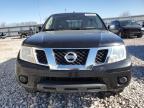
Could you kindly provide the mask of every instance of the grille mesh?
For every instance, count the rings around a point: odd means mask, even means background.
[[[88,83],[86,84],[91,83],[103,83],[104,85],[104,82],[102,78],[98,77],[78,77],[76,78],[72,77],[74,78],[66,77],[45,77],[41,78],[40,82],[46,82],[44,83],[49,82],[54,82],[65,83],[65,84],[67,83],[71,83],[75,84],[76,83],[81,84],[85,84]]]
[[[103,50],[98,50],[95,61],[98,65],[99,64],[104,63],[107,57],[108,51],[108,49],[101,49]]]
[[[36,50],[36,54],[38,62],[43,64],[47,64],[48,63],[47,60],[45,53],[43,50]]]
[[[89,49],[53,49],[54,54],[56,62],[58,65],[85,65],[88,57],[89,51]],[[97,64],[105,63],[105,62],[107,58],[108,53],[108,49],[100,49],[102,50],[98,50],[96,55],[95,62]],[[36,50],[36,55],[38,62],[42,64],[46,64],[48,63],[45,52],[42,50]],[[73,62],[70,62],[66,61],[65,56],[68,52],[73,52],[77,55],[77,59]]]
[[[137,33],[141,33],[141,30],[139,29],[125,29],[124,32],[130,34]]]
[[[89,49],[53,49],[53,50],[55,57],[56,63],[59,65],[85,65],[89,51]],[[77,57],[77,58],[74,62],[70,63],[66,61],[65,56],[68,52],[72,52],[76,53]]]

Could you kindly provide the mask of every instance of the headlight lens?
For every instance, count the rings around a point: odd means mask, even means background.
[[[33,52],[33,48],[31,47],[22,46],[21,50],[20,51],[20,59],[28,62],[35,63],[34,53]]]
[[[111,51],[109,56],[108,63],[112,63],[120,61],[126,59],[126,49],[124,45],[119,45],[121,46],[115,46],[111,48]]]

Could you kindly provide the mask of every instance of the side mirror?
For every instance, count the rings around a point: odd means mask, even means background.
[[[110,25],[109,28],[111,30],[115,30],[116,29],[116,25]]]
[[[107,29],[110,30],[110,25],[107,25]]]
[[[111,24],[109,28],[111,28],[109,30],[114,33],[117,34],[119,31],[119,25],[112,24],[112,26]]]
[[[40,32],[42,29],[41,25],[40,27],[39,25],[36,30],[36,33]]]
[[[41,25],[40,27],[39,25],[38,30],[41,31],[42,29]]]
[[[142,24],[142,27],[144,27],[144,21]]]

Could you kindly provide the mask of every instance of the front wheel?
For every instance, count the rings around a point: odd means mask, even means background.
[[[19,36],[21,37],[19,38],[25,38],[27,36],[23,34]]]
[[[142,35],[138,35],[137,38],[140,38],[144,35],[140,34]]]

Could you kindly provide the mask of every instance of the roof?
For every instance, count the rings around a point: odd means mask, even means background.
[[[77,15],[90,14],[96,14],[98,13],[86,12],[72,12],[70,13],[59,13],[51,15],[53,16],[58,16],[56,15],[60,16],[71,15]]]

